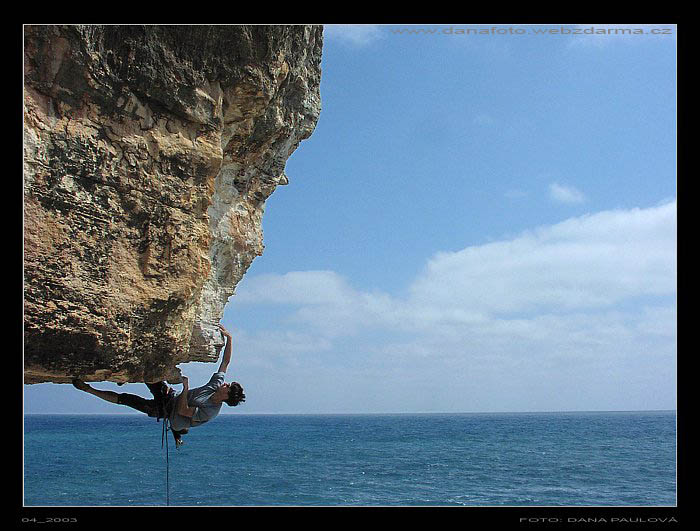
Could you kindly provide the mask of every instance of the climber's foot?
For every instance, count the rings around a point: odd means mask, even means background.
[[[72,385],[78,389],[83,391],[87,391],[91,389],[90,386],[81,380],[75,377],[72,381]]]

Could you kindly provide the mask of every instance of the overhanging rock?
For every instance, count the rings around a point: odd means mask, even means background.
[[[261,221],[266,200],[279,184],[286,184],[285,165],[289,156],[314,130],[320,111],[322,26],[24,26],[24,353],[25,383],[68,382],[75,375],[89,381],[135,382],[162,379],[179,382],[177,364],[189,361],[216,361],[223,341],[216,327],[229,297],[255,257],[263,252]]]

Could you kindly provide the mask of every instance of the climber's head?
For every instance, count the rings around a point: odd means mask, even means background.
[[[230,406],[236,406],[240,403],[245,401],[245,394],[242,387],[239,383],[235,382],[230,383],[228,389],[229,389],[228,396],[224,401],[226,403]]]

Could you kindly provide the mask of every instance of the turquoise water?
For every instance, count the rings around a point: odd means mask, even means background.
[[[157,506],[165,504],[191,506],[273,505],[314,506],[358,505],[365,506],[453,506],[672,506],[676,504],[676,412],[576,413],[362,415],[222,415],[185,436],[186,444],[176,451],[170,438],[168,467],[165,448],[161,448],[161,424],[143,415],[29,415],[24,418],[24,506]]]

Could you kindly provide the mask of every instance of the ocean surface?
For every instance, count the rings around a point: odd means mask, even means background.
[[[222,415],[185,436],[186,444],[177,451],[170,435],[168,451],[161,447],[162,424],[144,415],[26,415],[24,423],[24,506],[36,506],[356,506],[674,506],[676,502],[676,415],[670,412],[346,415]]]

